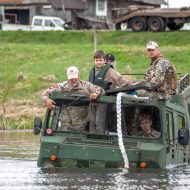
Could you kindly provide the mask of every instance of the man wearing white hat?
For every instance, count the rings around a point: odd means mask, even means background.
[[[90,98],[91,99],[96,99],[99,95],[104,94],[104,90],[102,88],[92,84],[91,83],[86,81],[80,80],[78,67],[72,66],[67,69],[67,75],[68,81],[63,82],[55,85],[51,87],[44,91],[41,97],[45,104],[48,109],[53,110],[55,107],[55,103],[50,98],[53,91],[57,91],[70,93],[77,94],[83,94]],[[69,106],[69,107],[63,109],[64,123],[68,125],[65,128],[78,131],[85,131],[85,125],[87,124],[88,120],[88,107],[84,106],[79,107],[73,106]]]
[[[139,90],[138,92],[138,96],[147,96],[153,98],[163,98],[168,97],[176,93],[177,83],[176,69],[175,68],[169,60],[167,59],[162,55],[161,54],[157,43],[153,41],[149,41],[146,46],[147,54],[150,59],[150,64],[149,68],[146,73],[145,80],[146,78],[146,82],[150,83],[151,87],[150,91],[144,90]]]

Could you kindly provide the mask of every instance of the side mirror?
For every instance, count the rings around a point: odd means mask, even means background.
[[[33,133],[37,135],[39,134],[41,130],[42,122],[41,118],[37,117],[36,117],[34,121]]]
[[[181,128],[180,130],[179,128],[178,135],[178,139],[180,144],[183,145],[187,145],[189,142],[189,130],[186,128]]]

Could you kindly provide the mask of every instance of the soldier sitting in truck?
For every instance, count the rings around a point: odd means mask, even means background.
[[[42,95],[42,99],[45,103],[46,107],[52,111],[55,107],[55,102],[53,102],[50,98],[53,91],[59,91],[64,93],[64,92],[72,94],[83,94],[87,96],[91,99],[95,99],[100,95],[104,93],[104,90],[100,87],[94,85],[89,82],[80,80],[78,68],[74,66],[67,68],[67,73],[68,81],[63,82],[55,85],[51,87],[44,91]],[[78,107],[74,106],[70,106],[62,109],[62,120],[64,120],[64,128],[60,130],[65,130],[78,131],[85,132],[85,128],[87,124],[88,120],[88,106],[84,106]]]
[[[136,133],[137,136],[150,137],[158,138],[160,136],[160,132],[159,132],[152,128],[152,120],[150,115],[146,114],[140,114],[138,118],[140,130]]]
[[[152,98],[167,98],[176,93],[177,83],[176,69],[175,68],[170,61],[163,56],[161,55],[160,51],[156,42],[150,41],[147,45],[146,50],[147,48],[147,54],[151,61],[148,71],[146,73],[146,77],[145,75],[146,82],[150,83],[152,89],[148,90],[141,90],[137,91],[137,95],[140,96],[144,97],[146,96]]]

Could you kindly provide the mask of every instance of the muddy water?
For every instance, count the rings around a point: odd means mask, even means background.
[[[10,132],[0,131],[0,190],[50,190],[60,190],[64,189],[73,190],[120,190],[142,190],[146,189],[157,190],[186,190],[190,189],[190,166],[182,166],[177,168],[160,170],[130,170],[129,173],[124,173],[123,171],[114,169],[94,170],[90,169],[77,169],[73,170],[67,169],[52,169],[38,168],[36,163],[39,147],[39,136],[35,136],[29,131],[19,131]]]

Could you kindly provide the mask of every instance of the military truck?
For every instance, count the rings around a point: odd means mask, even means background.
[[[37,163],[39,167],[75,167],[110,168],[125,167],[125,162],[122,151],[126,151],[129,168],[163,168],[190,163],[190,144],[189,140],[190,120],[190,78],[188,73],[184,76],[181,76],[178,82],[178,92],[170,98],[165,99],[161,98],[157,99],[152,99],[134,96],[132,92],[141,89],[149,89],[149,85],[143,82],[133,86],[111,90],[107,90],[105,95],[101,96],[96,100],[91,101],[89,98],[79,94],[71,94],[56,92],[52,94],[51,99],[55,101],[56,105],[54,110],[47,109],[44,121],[37,117],[34,122],[34,133],[38,134],[41,132],[39,157]],[[86,107],[86,111],[91,102],[95,102],[98,104],[106,104],[107,108],[106,111],[105,130],[105,134],[93,134],[89,133],[89,122],[84,122],[85,127],[85,131],[69,130],[65,127],[67,122],[64,118],[64,112],[69,110],[70,107]],[[139,128],[138,117],[140,113],[148,113],[152,119],[154,129],[160,132],[160,136],[156,137],[147,137],[135,135]],[[123,93],[121,100],[120,108],[117,100],[119,93]],[[119,121],[121,130],[119,135],[118,125]],[[119,141],[122,141],[124,148],[120,146]],[[120,110],[120,117],[119,115],[118,108]]]
[[[127,8],[116,8],[112,10],[112,22],[116,25],[116,29],[121,29],[126,30],[124,29],[130,28],[134,31],[137,32],[151,30],[149,31],[158,32],[165,31],[166,27],[167,27],[171,30],[177,30],[181,29],[184,25],[185,23],[189,23],[190,21],[190,7],[178,8],[156,8],[152,6],[130,6]]]

